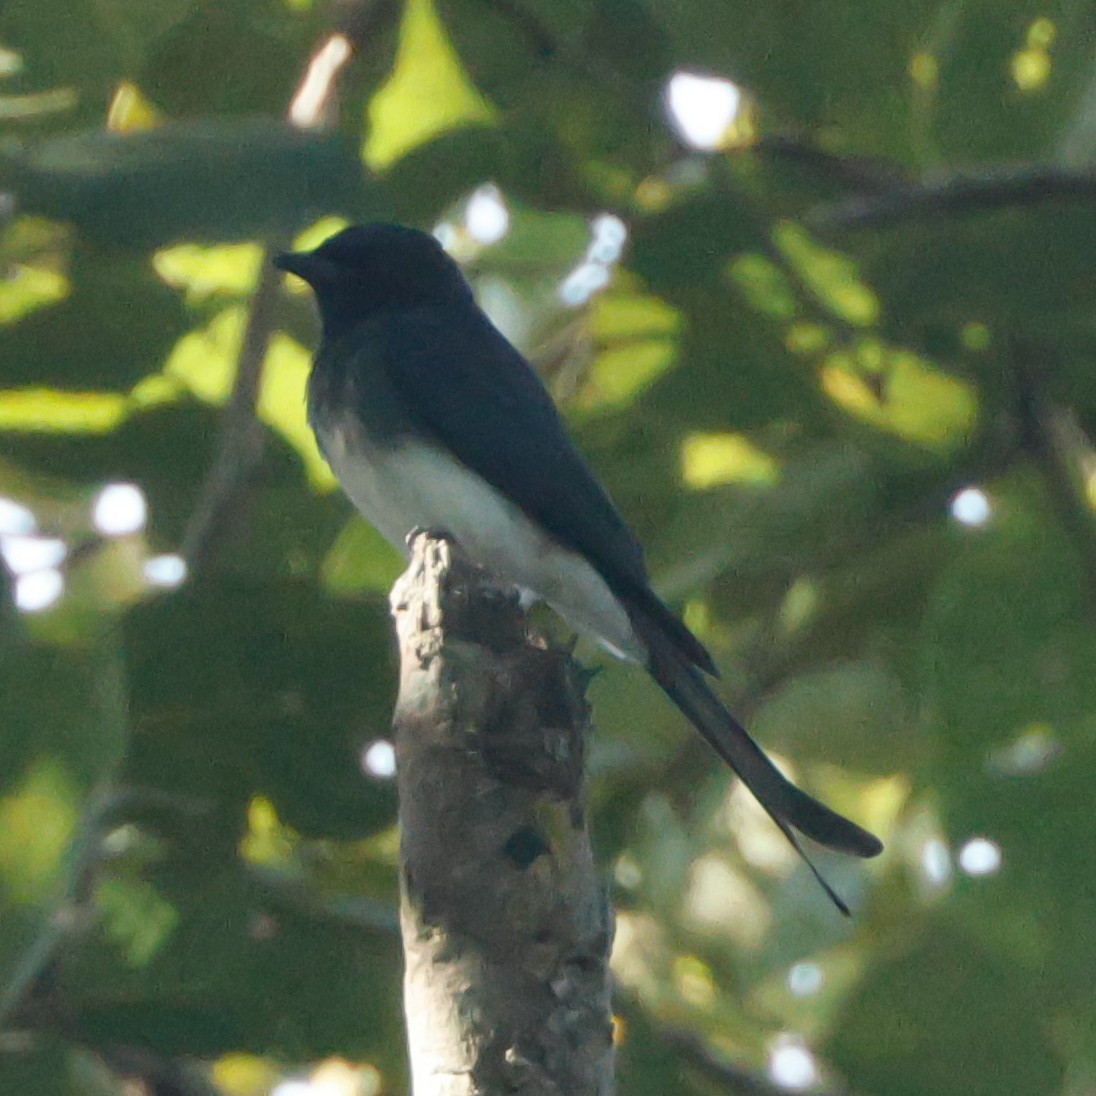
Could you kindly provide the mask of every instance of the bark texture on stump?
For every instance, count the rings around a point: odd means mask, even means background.
[[[391,594],[402,656],[400,690],[394,721],[401,830],[401,922],[406,963],[404,994],[414,1096],[611,1096],[613,1075],[608,959],[612,933],[610,908],[594,862],[586,819],[583,774],[584,741],[589,727],[583,674],[566,653],[531,643],[517,600],[462,557],[458,547],[430,533],[414,539],[411,563]]]

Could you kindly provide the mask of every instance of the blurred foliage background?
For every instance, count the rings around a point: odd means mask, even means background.
[[[608,665],[594,684],[593,817],[618,908],[620,1090],[630,1095],[802,1091],[890,1096],[1082,1096],[1096,1091],[1096,839],[1089,799],[1096,777],[1096,371],[1096,9],[1081,0],[845,0],[841,3],[676,0],[7,0],[0,9],[0,754],[0,1092],[33,1095],[375,1096],[405,1092],[388,729],[395,666],[384,597],[400,563],[337,494],[304,424],[302,393],[316,326],[308,297],[269,270],[269,248],[315,243],[348,220],[395,219],[434,229],[465,264],[486,309],[542,370],[586,453],[647,546],[657,584],[717,653],[728,698],[806,787],[885,836],[887,854],[866,866],[826,856],[823,866],[857,911],[839,918],[772,827],[637,671]]]

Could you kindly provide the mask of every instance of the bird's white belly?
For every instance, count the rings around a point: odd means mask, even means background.
[[[584,558],[560,545],[503,495],[441,448],[420,442],[384,448],[368,444],[352,418],[316,423],[325,453],[343,489],[362,515],[391,543],[407,555],[406,536],[416,528],[449,532],[474,561],[502,581],[529,591],[553,606],[576,630],[592,636],[621,656],[642,662],[646,656],[623,607],[596,570]]]

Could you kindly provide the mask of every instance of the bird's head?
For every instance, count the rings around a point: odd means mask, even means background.
[[[326,335],[334,336],[373,313],[433,305],[443,306],[472,300],[471,291],[458,266],[430,233],[394,224],[376,223],[345,228],[311,252],[289,252],[276,257],[274,265],[305,280],[314,289]]]

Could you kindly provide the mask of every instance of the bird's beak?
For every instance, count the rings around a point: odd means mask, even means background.
[[[272,260],[275,267],[299,277],[314,287],[326,280],[325,275],[332,271],[333,264],[318,257],[313,253],[305,252],[286,252],[277,256]]]

